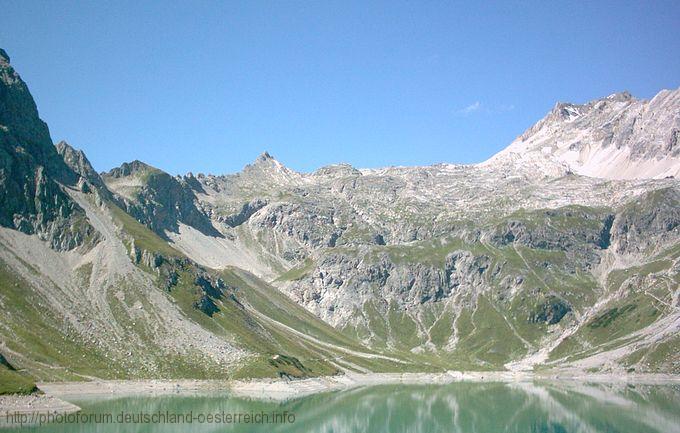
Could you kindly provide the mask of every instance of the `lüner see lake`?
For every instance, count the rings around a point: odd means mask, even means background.
[[[576,382],[528,383],[461,383],[434,386],[394,385],[376,386],[314,395],[282,402],[253,401],[220,394],[108,397],[86,398],[68,397],[69,401],[81,407],[83,411],[66,417],[52,419],[49,424],[6,428],[0,431],[53,433],[94,432],[106,433],[133,432],[314,432],[425,433],[429,432],[496,433],[502,432],[541,433],[594,432],[621,433],[657,432],[662,433],[680,432],[680,385],[589,384]]]

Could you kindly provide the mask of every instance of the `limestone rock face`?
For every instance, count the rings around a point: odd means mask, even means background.
[[[680,188],[668,188],[649,193],[628,204],[618,216],[612,228],[612,241],[618,253],[639,254],[663,244],[677,242],[680,229]]]
[[[618,93],[584,104],[558,103],[549,114],[519,137],[506,149],[491,159],[487,164],[498,164],[510,159],[520,163],[537,164],[545,167],[556,164],[562,164],[570,170],[583,175],[613,179],[636,179],[674,177],[680,176],[680,150],[678,144],[680,133],[680,89],[661,91],[650,100],[638,100],[627,92]]]

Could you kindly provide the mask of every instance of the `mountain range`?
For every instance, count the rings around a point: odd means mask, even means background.
[[[639,100],[624,91],[583,105],[561,103],[499,154],[480,164],[358,169],[346,164],[326,166],[308,174],[290,170],[266,152],[237,174],[173,176],[138,160],[97,174],[84,154],[63,141],[54,144],[25,83],[11,65],[6,51],[0,50],[0,378],[23,386],[27,380],[80,380],[94,378],[182,378],[303,377],[336,374],[344,371],[559,370],[680,373],[680,144],[680,90],[664,90],[650,100]]]

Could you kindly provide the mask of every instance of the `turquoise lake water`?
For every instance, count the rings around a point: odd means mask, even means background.
[[[431,432],[496,433],[501,432],[546,433],[587,432],[628,433],[652,432],[669,433],[680,432],[680,386],[612,385],[593,385],[577,383],[540,384],[534,383],[458,383],[444,386],[379,386],[315,395],[280,403],[252,401],[214,394],[194,396],[132,397],[67,399],[84,409],[77,415],[79,419],[61,420],[47,425],[5,429],[0,431],[57,433],[88,432],[318,432],[422,433]]]

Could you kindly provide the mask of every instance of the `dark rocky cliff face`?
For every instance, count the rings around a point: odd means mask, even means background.
[[[0,213],[0,225],[16,229],[28,234],[36,234],[57,249],[68,250],[96,239],[96,233],[87,221],[84,211],[63,190],[64,186],[76,186],[78,176],[65,164],[52,143],[47,125],[40,119],[35,103],[26,85],[9,63],[9,56],[0,48],[0,199],[2,206]]]

